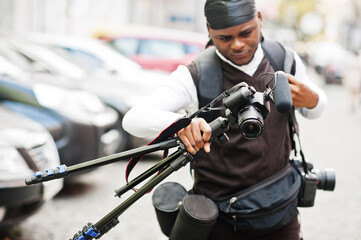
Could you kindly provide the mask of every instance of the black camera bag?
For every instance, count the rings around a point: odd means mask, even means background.
[[[295,216],[297,212],[298,198],[298,194],[301,184],[301,178],[295,168],[290,165],[286,165],[288,166],[276,174],[268,178],[221,201],[216,202],[220,212],[220,218],[232,225],[236,231],[241,231],[251,235],[263,235],[274,231],[288,224]]]
[[[203,195],[193,194],[187,194],[184,198],[180,207],[179,212],[168,240],[206,240],[209,236],[218,217],[219,212],[217,207],[215,203],[210,199]]]
[[[183,186],[175,182],[166,182],[157,187],[152,196],[153,204],[160,227],[164,235],[168,236],[170,240],[177,240],[181,239],[194,240],[203,240],[207,239],[218,217],[218,209],[215,203],[211,200],[203,195],[192,194],[188,193]]]
[[[187,194],[186,190],[183,186],[178,183],[174,182],[166,182],[157,187],[154,192],[152,198],[153,206],[154,206],[159,225],[164,235],[169,236],[171,232],[179,211],[179,208],[184,198]]]

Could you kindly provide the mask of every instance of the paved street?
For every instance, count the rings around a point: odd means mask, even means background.
[[[329,106],[321,118],[313,120],[298,118],[301,130],[301,139],[304,152],[307,160],[314,163],[315,168],[321,169],[334,167],[337,177],[335,192],[317,191],[315,206],[311,208],[300,208],[304,240],[361,240],[361,153],[360,149],[361,117],[361,109],[353,114],[348,103],[348,92],[341,86],[322,85],[329,98]],[[76,182],[66,188],[66,190],[49,203],[36,214],[24,222],[17,228],[10,233],[6,240],[37,240],[41,239],[54,240],[66,240],[70,238],[88,222],[95,223],[124,200],[129,194],[121,199],[114,197],[114,190],[125,184],[124,176],[126,161],[99,168],[78,178]],[[157,222],[154,209],[151,202],[151,194],[147,194],[133,205],[119,217],[120,223],[108,233],[101,238],[107,240],[142,240],[146,239],[159,240],[167,239],[161,232]],[[164,181],[178,181],[189,189],[192,184],[188,165],[169,177]],[[132,173],[132,177],[136,176],[156,163],[155,158],[144,160],[138,164]]]

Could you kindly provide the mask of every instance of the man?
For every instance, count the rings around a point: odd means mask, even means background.
[[[245,139],[236,127],[231,127],[227,134],[230,139],[228,143],[222,146],[209,142],[211,135],[211,128],[203,118],[193,118],[190,125],[177,133],[189,153],[196,155],[193,166],[195,180],[193,191],[198,194],[203,194],[213,200],[218,201],[260,182],[265,179],[278,173],[288,164],[291,150],[288,115],[277,112],[275,106],[271,103],[271,113],[265,121],[263,133],[258,138],[251,140]],[[205,6],[205,13],[209,35],[215,46],[217,55],[221,60],[223,87],[223,91],[228,89],[241,82],[245,82],[259,91],[265,91],[265,83],[258,78],[262,73],[275,71],[266,57],[261,46],[262,14],[256,10],[254,0],[232,0],[228,1],[214,0],[207,0]],[[146,137],[155,136],[172,123],[183,115],[178,112],[184,110],[188,113],[194,113],[199,107],[199,90],[196,65],[194,62],[187,66],[179,66],[177,70],[172,73],[169,82],[155,93],[146,101],[136,106],[128,112],[123,121],[123,126],[125,130],[139,137]],[[293,105],[304,117],[315,118],[321,114],[327,102],[327,98],[323,91],[311,82],[306,75],[305,66],[295,52],[295,76],[287,74],[292,96]],[[297,218],[297,214],[292,214],[293,218],[284,226],[266,235],[260,237],[252,236],[229,225],[220,219],[215,225],[209,238],[222,240],[233,239],[285,239],[290,240],[299,239],[299,230]]]

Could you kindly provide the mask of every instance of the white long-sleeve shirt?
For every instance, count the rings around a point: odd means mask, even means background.
[[[179,118],[183,116],[185,112],[192,113],[198,110],[198,100],[196,87],[187,66],[180,65],[170,76],[169,81],[148,97],[145,101],[141,102],[131,109],[123,118],[123,128],[132,135],[143,138],[149,138],[157,136],[163,130]],[[327,97],[323,90],[313,83],[306,74],[305,66],[299,56],[295,53],[296,70],[295,74],[295,78],[310,87],[319,96],[318,103],[313,109],[303,108],[298,109],[302,116],[313,119],[319,117],[327,104]],[[262,47],[259,45],[252,60],[248,64],[240,66],[235,65],[224,57],[217,51],[218,56],[223,60],[252,77],[264,57]]]

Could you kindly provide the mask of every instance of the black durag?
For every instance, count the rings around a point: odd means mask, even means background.
[[[255,17],[257,13],[254,0],[207,0],[205,4],[204,11],[207,22],[212,29],[222,29],[231,27],[245,23],[251,20]]]

